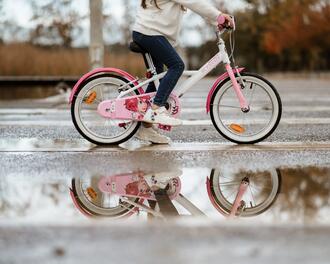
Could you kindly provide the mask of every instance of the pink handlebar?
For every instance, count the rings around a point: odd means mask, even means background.
[[[218,26],[222,26],[226,21],[225,17],[223,15],[219,15],[217,19],[218,25]]]
[[[231,16],[233,23],[233,27],[232,27],[226,23],[227,21],[225,17],[225,16],[222,15],[222,14],[218,16],[217,21],[219,30],[227,29],[231,29],[235,30],[235,20],[233,16]]]

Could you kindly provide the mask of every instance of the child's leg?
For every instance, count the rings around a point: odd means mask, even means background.
[[[160,107],[165,105],[170,94],[174,88],[182,74],[184,70],[184,64],[182,60],[176,51],[169,42],[164,36],[148,36],[135,32],[133,34],[133,39],[147,51],[151,54],[151,56],[167,66],[168,72],[162,80],[159,87],[156,95],[154,99],[154,105]]]
[[[185,67],[184,63],[176,51],[171,45],[165,37],[160,37],[163,38],[159,40],[159,47],[163,54],[159,59],[167,66],[168,70],[167,74],[165,75],[160,84],[158,91],[154,100],[154,104],[158,106],[164,106],[167,101],[169,96],[175,87],[183,72]]]

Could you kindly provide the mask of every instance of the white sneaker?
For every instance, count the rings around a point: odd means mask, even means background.
[[[160,134],[152,127],[148,128],[141,126],[141,127],[137,133],[136,136],[137,138],[145,141],[149,141],[156,144],[169,144],[171,141],[171,139],[165,136]]]
[[[144,116],[144,117],[143,121],[149,123],[153,123],[165,125],[170,126],[177,126],[182,125],[182,121],[173,117],[169,116],[167,109],[165,107],[161,107],[153,111],[150,107],[148,110]]]

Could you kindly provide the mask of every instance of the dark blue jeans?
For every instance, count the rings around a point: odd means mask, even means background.
[[[152,58],[158,74],[164,71],[164,65],[166,65],[168,72],[161,81],[156,95],[153,102],[155,104],[158,106],[164,106],[166,103],[169,96],[176,85],[183,72],[185,67],[184,63],[174,48],[164,36],[149,36],[133,31],[133,40],[143,48],[150,54]],[[150,83],[146,91],[147,93],[156,91],[154,83]]]

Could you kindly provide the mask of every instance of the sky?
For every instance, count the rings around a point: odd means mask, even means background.
[[[17,24],[25,28],[31,28],[33,25],[30,20],[32,12],[27,0],[3,0],[4,4],[4,9],[6,17],[17,22]],[[105,12],[109,13],[116,18],[116,20],[120,22],[123,18],[123,14],[124,10],[123,5],[121,0],[103,0]],[[72,0],[73,6],[82,14],[88,14],[89,4],[89,0]],[[81,26],[85,29],[83,34],[81,35],[80,39],[76,40],[76,45],[87,45],[89,40],[88,27],[90,26],[87,24]],[[242,7],[242,0],[229,0],[228,3],[228,8],[233,9]],[[199,44],[200,40],[196,34],[190,33],[192,34],[189,39],[190,44]],[[139,0],[131,0],[135,1],[139,4]],[[109,42],[109,41],[105,35],[105,40]],[[196,20],[196,22],[199,18],[196,15]]]

